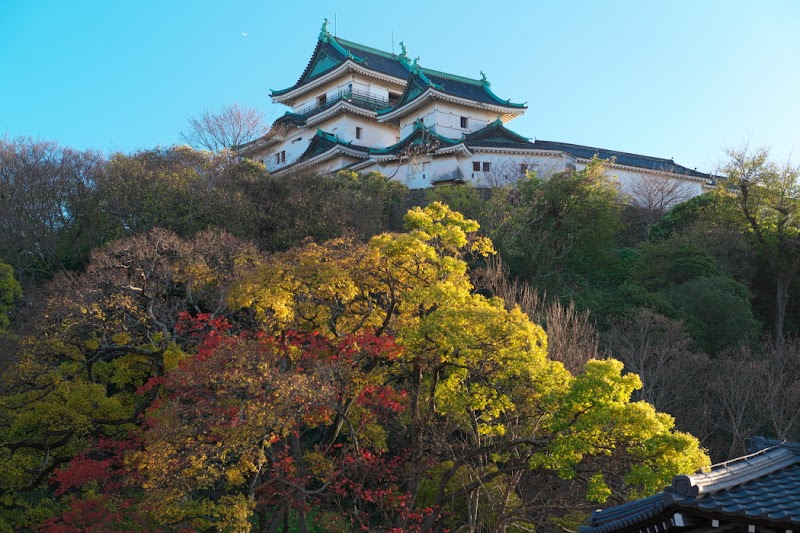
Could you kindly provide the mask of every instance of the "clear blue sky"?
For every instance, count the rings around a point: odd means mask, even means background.
[[[324,16],[340,37],[386,50],[403,39],[411,57],[420,56],[422,66],[477,78],[483,69],[498,96],[529,103],[526,115],[513,121],[509,127],[527,137],[567,142],[669,158],[687,166],[710,172],[723,157],[723,148],[750,144],[771,146],[775,159],[800,161],[800,2],[794,1],[535,1],[361,1],[185,0],[0,0],[0,136],[28,136],[82,149],[129,151],[176,144],[188,117],[235,102],[258,108],[274,120],[287,109],[270,103],[268,91],[293,85],[310,58]]]

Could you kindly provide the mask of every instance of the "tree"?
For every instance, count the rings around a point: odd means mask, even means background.
[[[464,513],[479,522],[501,528],[531,513],[524,502],[506,498],[475,516],[476,502],[483,500],[490,485],[504,494],[516,494],[524,473],[531,467],[554,470],[578,483],[583,493],[599,500],[625,497],[621,480],[647,492],[666,480],[664,473],[687,467],[673,461],[703,462],[690,440],[670,432],[671,420],[641,404],[626,404],[630,394],[639,384],[637,377],[620,375],[620,363],[591,361],[586,373],[572,379],[562,366],[545,357],[545,335],[516,307],[507,310],[501,301],[472,294],[463,254],[490,251],[487,241],[469,239],[479,226],[436,202],[424,209],[414,209],[407,216],[407,234],[375,236],[367,246],[341,240],[294,249],[274,259],[235,288],[232,300],[255,311],[269,333],[280,336],[291,330],[312,331],[339,338],[372,328],[377,336],[391,336],[402,350],[399,356],[386,363],[387,377],[408,397],[404,427],[389,440],[409,454],[400,471],[406,512],[428,508],[419,526],[425,531],[463,520]],[[655,463],[644,458],[653,438],[666,439]],[[635,432],[630,423],[644,423],[643,441],[621,443]],[[409,526],[408,515],[399,514],[393,521],[399,527]],[[596,459],[614,449],[608,463]],[[673,456],[667,449],[684,450]]]
[[[745,286],[726,276],[716,276],[699,278],[687,281],[664,292],[667,298],[684,317],[699,347],[710,354],[717,354],[726,349],[734,347],[738,344],[750,344],[759,338],[760,323],[753,318],[749,300],[749,292]]]
[[[475,293],[466,262],[493,252],[492,243],[476,234],[479,225],[437,202],[408,212],[405,233],[375,235],[366,243],[348,237],[301,245],[265,259],[225,234],[199,234],[189,242],[161,229],[113,243],[95,254],[85,275],[60,277],[25,358],[2,377],[10,383],[0,401],[0,515],[5,527],[69,530],[102,519],[107,530],[141,524],[167,528],[286,531],[365,529],[390,532],[552,526],[567,509],[587,509],[591,502],[620,501],[656,490],[676,474],[691,471],[709,462],[694,438],[673,430],[673,419],[629,398],[641,382],[615,361],[589,361],[575,377],[547,355],[547,335],[518,307]],[[540,512],[544,502],[526,492],[538,479],[558,488],[565,510]]]
[[[499,257],[488,258],[485,268],[472,269],[471,274],[473,283],[478,290],[487,292],[493,296],[502,298],[509,309],[518,305],[534,323],[539,324],[545,329],[548,339],[548,356],[552,359],[560,362],[573,374],[579,374],[589,360],[600,358],[598,333],[588,311],[581,311],[576,308],[574,301],[564,304],[559,300],[548,300],[528,284],[517,279],[511,279],[509,270]]]
[[[673,207],[693,197],[693,186],[683,181],[660,174],[638,174],[631,179],[628,185],[628,192],[633,205],[641,210],[645,224],[649,227],[654,224]]]
[[[20,286],[14,277],[13,267],[0,262],[0,334],[8,328],[10,321],[8,315],[16,300],[22,296],[22,291]]]
[[[512,272],[551,296],[570,296],[590,277],[600,277],[614,259],[613,239],[620,228],[620,194],[616,183],[606,175],[601,160],[592,160],[584,170],[563,172],[546,177],[532,175],[520,181],[504,195],[495,194],[492,199],[493,217],[497,222],[490,232]]]
[[[800,166],[795,166],[788,162],[782,167],[769,160],[769,150],[762,148],[752,151],[746,146],[740,149],[727,150],[728,160],[722,168],[727,177],[720,182],[719,194],[724,195],[731,189],[737,192],[740,211],[757,243],[763,256],[768,263],[774,279],[774,300],[772,333],[776,342],[783,342],[784,328],[790,285],[800,265]]]
[[[214,112],[207,109],[199,116],[188,119],[189,124],[188,129],[181,133],[181,138],[194,148],[219,153],[226,149],[230,149],[256,139],[266,134],[268,129],[264,123],[264,114],[256,109],[250,108],[235,103],[224,107],[220,111]]]
[[[2,373],[0,408],[0,486],[0,528],[9,523],[32,526],[52,512],[55,502],[46,491],[48,479],[93,444],[103,440],[126,441],[141,421],[140,416],[158,394],[158,387],[137,395],[136,391],[152,377],[161,376],[175,367],[193,345],[191,332],[178,328],[180,312],[205,313],[212,317],[230,312],[223,298],[234,271],[259,261],[254,249],[222,233],[200,233],[191,241],[184,241],[171,232],[156,229],[149,233],[118,241],[94,253],[87,271],[81,275],[62,273],[47,287],[45,308],[40,311],[35,328],[21,344],[25,349],[16,363]],[[90,456],[105,460],[104,453],[89,449]]]
[[[698,387],[701,381],[698,376],[701,372],[708,358],[693,351],[691,346],[692,341],[681,321],[670,319],[647,308],[637,308],[624,317],[617,317],[613,322],[613,329],[605,335],[609,351],[625,363],[626,369],[637,374],[643,382],[642,388],[635,393],[634,397],[652,404],[658,409],[677,416],[677,409],[682,403],[691,402],[691,391]]]
[[[116,153],[111,156],[105,167],[105,172],[97,181],[94,193],[97,205],[101,208],[102,218],[95,223],[102,228],[104,240],[100,244],[127,236],[148,232],[156,227],[162,227],[185,237],[208,227],[215,218],[215,202],[223,188],[218,175],[223,173],[221,159],[210,154],[193,150],[185,146],[171,148],[147,150],[129,154]]]
[[[0,232],[4,236],[0,241],[0,257],[12,266],[23,284],[31,280],[46,279],[66,268],[78,268],[84,265],[89,251],[96,241],[92,222],[95,218],[96,206],[91,193],[103,166],[103,157],[96,151],[79,151],[62,147],[58,143],[21,138],[9,140],[0,137]]]

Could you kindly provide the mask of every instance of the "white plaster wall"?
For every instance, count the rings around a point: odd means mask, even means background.
[[[677,203],[699,195],[704,192],[701,182],[683,178],[677,175],[669,175],[662,173],[656,173],[616,167],[607,167],[606,173],[616,177],[618,183],[622,193],[630,197],[634,203],[642,201],[646,195],[658,194],[658,190],[670,191]],[[580,170],[586,167],[584,163],[579,163],[575,166]]]
[[[294,128],[286,135],[286,139],[280,143],[272,146],[267,153],[259,158],[264,164],[268,171],[274,171],[292,163],[306,150],[310,141],[316,133],[316,128]],[[285,163],[279,164],[275,164],[275,155],[285,150],[286,154]]]
[[[341,140],[351,142],[356,145],[378,148],[385,148],[397,142],[397,128],[387,124],[379,123],[366,117],[349,113],[341,113],[314,126],[329,133],[336,133]],[[362,139],[356,139],[356,127],[362,127]]]
[[[446,137],[458,139],[467,134],[474,132],[483,128],[493,121],[498,118],[497,114],[482,110],[445,102],[437,102],[436,109],[436,132]],[[468,128],[461,128],[461,117],[467,117],[468,121]]]
[[[528,171],[532,171],[541,176],[546,176],[565,170],[568,159],[560,154],[542,155],[508,154],[476,151],[472,158],[463,162],[462,170],[467,181],[476,186],[486,187],[511,183],[523,177],[521,166],[523,164],[527,165]],[[473,162],[481,163],[481,171],[473,170]],[[482,170],[484,161],[490,163],[490,168],[488,172]]]
[[[422,119],[425,126],[430,127],[435,124],[435,112],[436,102],[429,102],[416,110],[400,119],[400,138],[404,139],[414,131],[414,125],[418,119]]]
[[[457,104],[437,100],[428,103],[402,118],[400,122],[400,135],[403,139],[413,131],[413,127],[418,119],[422,119],[424,124],[439,134],[452,139],[460,139],[465,135],[481,129],[498,118],[498,114]],[[461,117],[468,117],[468,128],[461,128]]]

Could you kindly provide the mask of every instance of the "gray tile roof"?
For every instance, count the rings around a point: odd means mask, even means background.
[[[665,510],[666,506],[665,498],[660,494],[608,509],[595,511],[588,521],[589,527],[582,526],[579,531],[589,533],[609,533],[619,531],[623,529],[635,527],[637,524],[650,523],[656,518],[661,516]]]
[[[613,158],[617,164],[651,170],[662,171],[699,178],[711,180],[713,176],[677,164],[673,160],[605,149],[559,142],[540,140],[536,140],[533,144],[536,149],[544,150],[561,151],[582,159],[590,159],[596,155],[599,158],[605,160]]]
[[[727,516],[736,516],[745,518],[800,525],[800,468],[796,463],[774,473],[730,489],[681,502],[684,506],[690,506],[704,511]]]
[[[657,523],[668,523],[667,519],[676,512],[738,523],[767,523],[778,529],[795,529],[800,527],[800,443],[779,443],[765,439],[754,439],[755,453],[715,466],[708,472],[676,477],[670,487],[660,494],[593,513],[587,525],[580,528],[581,533],[603,533],[639,531]]]

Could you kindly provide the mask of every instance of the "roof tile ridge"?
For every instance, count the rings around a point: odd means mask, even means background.
[[[454,81],[459,81],[476,85],[477,86],[483,86],[484,82],[481,80],[453,74],[424,67],[420,67],[423,72],[427,75],[437,76],[453,80]]]
[[[666,490],[679,496],[697,496],[715,493],[733,487],[741,485],[776,471],[798,463],[800,458],[788,448],[780,446],[776,446],[717,465],[717,467],[708,472],[702,472],[690,475],[677,476]]]
[[[559,141],[553,141],[542,139],[536,139],[536,142],[551,144],[565,146],[569,146],[579,148],[583,148],[595,150],[601,150],[598,148],[593,147],[586,145],[580,145],[572,143],[568,143]]]
[[[334,36],[330,36],[334,39],[341,45],[346,46],[351,46],[362,50],[371,53],[379,55],[388,59],[394,59],[399,61],[398,55],[352,41]]]
[[[588,149],[598,152],[602,151],[620,155],[631,156],[647,159],[655,161],[668,162],[677,167],[682,166],[676,163],[675,163],[673,159],[669,159],[630,152],[623,151],[586,145],[582,145],[557,141],[550,141],[542,139],[537,139],[537,142],[547,143],[565,146],[572,146],[572,147]]]

